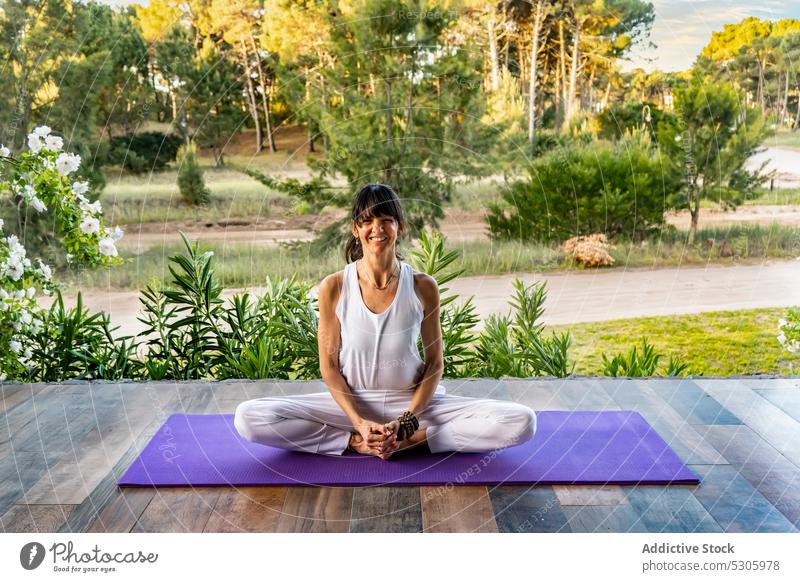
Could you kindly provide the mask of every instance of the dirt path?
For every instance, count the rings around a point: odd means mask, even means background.
[[[543,321],[552,324],[561,324],[660,315],[694,313],[709,311],[800,305],[800,261],[766,261],[732,266],[709,265],[662,269],[624,269],[556,272],[460,278],[450,284],[451,291],[464,297],[472,295],[481,320],[494,313],[506,314],[513,291],[512,281],[516,275],[527,284],[539,281],[547,281],[548,294]],[[139,304],[137,292],[92,292],[84,295],[84,302],[91,310],[103,310],[111,314],[113,323],[122,327],[116,334],[130,334],[142,331],[143,325],[137,321]],[[227,290],[226,298],[242,290]],[[67,302],[74,306],[74,297]]]

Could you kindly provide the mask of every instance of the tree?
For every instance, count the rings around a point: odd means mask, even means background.
[[[368,182],[384,182],[394,187],[407,209],[411,235],[418,233],[424,225],[435,225],[443,215],[443,205],[451,196],[454,176],[480,173],[480,152],[486,148],[492,130],[479,123],[486,106],[480,91],[483,76],[481,55],[469,50],[451,29],[458,14],[435,3],[420,11],[415,1],[392,0],[378,4],[365,0],[341,2],[329,19],[331,65],[323,70],[329,100],[316,121],[329,143],[326,159],[309,163],[323,176],[339,174],[346,178],[352,190]]]
[[[658,129],[659,143],[665,165],[680,177],[680,190],[678,196],[682,198],[682,206],[687,207],[692,217],[688,242],[693,243],[697,229],[702,199],[713,199],[724,206],[732,208],[754,193],[754,189],[764,181],[763,167],[753,171],[746,170],[745,164],[769,134],[763,116],[756,110],[743,107],[741,96],[728,84],[711,82],[695,74],[687,86],[677,90],[675,96],[675,120],[666,117]]]

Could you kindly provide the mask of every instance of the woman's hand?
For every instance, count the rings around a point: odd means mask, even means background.
[[[355,450],[361,454],[366,454],[388,458],[384,454],[392,449],[396,450],[396,436],[390,431],[386,430],[385,425],[370,420],[362,419],[360,422],[354,423],[354,427],[357,431],[359,438],[351,439],[351,445]]]

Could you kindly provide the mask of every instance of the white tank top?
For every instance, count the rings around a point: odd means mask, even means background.
[[[340,370],[352,390],[410,390],[415,388],[425,370],[417,346],[424,309],[414,290],[413,268],[402,260],[400,278],[393,303],[379,315],[369,310],[364,302],[359,285],[355,262],[347,264],[344,270],[343,284],[335,311],[340,323],[340,343],[339,360]]]

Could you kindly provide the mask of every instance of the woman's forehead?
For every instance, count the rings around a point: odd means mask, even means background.
[[[370,212],[372,211],[367,210],[362,213],[359,217],[359,221],[378,219],[390,219],[394,220],[396,218],[388,214],[374,214]]]

